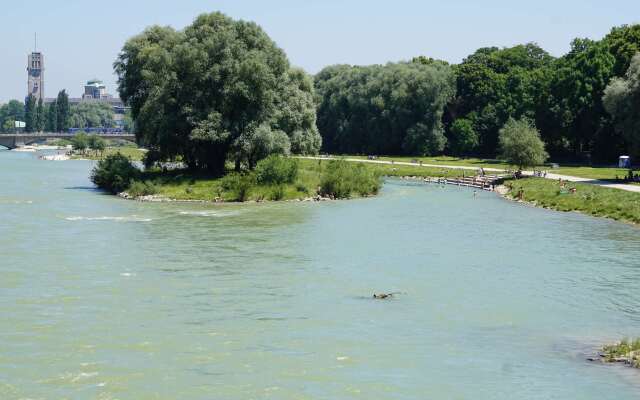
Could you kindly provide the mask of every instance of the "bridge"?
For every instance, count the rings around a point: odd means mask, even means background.
[[[9,149],[13,149],[31,144],[48,139],[64,139],[71,140],[75,135],[75,133],[23,133],[19,134],[0,134],[0,146],[3,146]],[[135,135],[122,133],[101,133],[103,134],[95,134],[104,139],[117,139],[130,141],[135,143]]]

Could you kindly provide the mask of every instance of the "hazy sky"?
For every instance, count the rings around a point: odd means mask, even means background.
[[[126,39],[153,24],[169,25],[180,29],[189,24],[197,14],[219,10],[235,18],[257,21],[285,51],[293,64],[314,73],[327,65],[339,63],[368,64],[407,59],[417,55],[424,55],[456,63],[481,46],[510,46],[517,43],[536,42],[556,57],[568,50],[570,41],[576,37],[602,38],[613,26],[640,22],[640,2],[636,0],[543,0],[520,2],[513,0],[450,0],[446,1],[406,0],[179,0],[35,0],[25,1],[3,0],[0,25],[0,102],[13,98],[23,99],[26,92],[26,69],[27,55],[34,47],[34,32],[38,32],[38,48],[45,56],[45,95],[52,98],[64,87],[73,96],[80,96],[83,82],[93,78],[104,79],[110,93],[116,93],[112,64]]]

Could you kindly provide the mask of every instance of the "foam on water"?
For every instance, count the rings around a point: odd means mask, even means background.
[[[240,215],[242,213],[238,210],[231,211],[229,210],[202,210],[200,211],[180,211],[179,214],[182,215],[192,216],[207,217],[213,217],[220,218]]]

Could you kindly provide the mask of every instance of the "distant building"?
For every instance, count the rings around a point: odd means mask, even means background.
[[[129,108],[125,106],[120,98],[107,93],[106,87],[103,82],[97,79],[94,79],[87,82],[84,86],[84,91],[81,98],[69,98],[69,105],[76,105],[84,103],[101,103],[108,104],[113,108],[114,114],[114,123],[119,128],[123,128],[124,124],[124,115]],[[56,98],[48,98],[44,100],[47,104],[56,101]]]
[[[44,90],[44,58],[42,52],[32,52],[28,57],[28,63],[27,67],[28,77],[28,92],[27,96],[32,95],[36,100],[45,99]]]
[[[95,79],[87,82],[84,88],[84,93],[81,98],[85,100],[91,99],[100,100],[108,99],[112,99],[114,97],[106,92],[106,87],[102,81]]]

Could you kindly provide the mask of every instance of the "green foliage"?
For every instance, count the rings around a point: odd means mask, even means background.
[[[457,82],[457,95],[455,101],[451,102],[448,108],[448,113],[456,117],[451,119],[464,118],[472,123],[472,128],[478,135],[478,149],[481,154],[495,156],[498,146],[498,131],[510,117],[516,118],[527,117],[531,118],[535,116],[537,100],[541,95],[539,86],[544,79],[540,79],[539,71],[550,65],[554,58],[534,43],[500,49],[496,47],[479,49],[455,67]]]
[[[602,350],[606,362],[612,362],[619,358],[627,359],[631,365],[637,368],[640,368],[640,355],[636,353],[640,352],[640,338],[634,340],[624,339],[617,344],[605,346]]]
[[[46,114],[44,105],[43,100],[41,97],[38,101],[36,109],[34,129],[37,132],[41,132],[44,130],[46,121]]]
[[[45,107],[46,117],[45,130],[48,132],[57,132],[57,100],[52,100],[54,101],[50,103]]]
[[[36,128],[37,118],[37,107],[35,97],[32,95],[30,93],[26,100],[25,105],[25,132],[34,132]]]
[[[450,129],[450,147],[453,153],[457,155],[466,155],[471,153],[475,150],[479,143],[478,133],[477,135],[470,120],[463,118],[459,118],[454,121]]]
[[[92,171],[91,176],[91,180],[99,187],[115,194],[126,190],[134,180],[138,179],[140,175],[140,170],[133,165],[129,158],[119,153],[106,156],[103,160],[99,161]]]
[[[13,131],[15,126],[14,121],[25,121],[25,105],[21,102],[17,100],[11,100],[6,104],[0,105],[0,130],[6,132]]]
[[[360,163],[350,163],[344,160],[331,160],[325,167],[322,174],[320,187],[322,195],[338,198],[351,198],[354,194],[363,195],[376,194],[379,190],[381,183],[380,177],[375,171]]]
[[[95,135],[89,135],[87,138],[87,147],[92,150],[95,151],[96,156],[98,152],[102,152],[105,150],[106,146],[106,141],[102,137]]]
[[[84,102],[79,104],[71,106],[69,120],[70,127],[77,128],[108,128],[116,126],[113,119],[114,113],[113,108],[110,104],[93,102]]]
[[[142,181],[134,180],[129,186],[126,191],[129,195],[135,198],[143,196],[148,196],[157,194],[159,190],[158,186],[152,182],[146,181]]]
[[[282,131],[271,129],[268,125],[262,124],[254,130],[246,132],[237,139],[235,144],[236,150],[236,159],[246,161],[249,169],[253,169],[258,161],[271,154],[276,155],[289,155],[291,144],[287,135]]]
[[[283,185],[276,185],[273,189],[271,195],[271,200],[275,201],[279,201],[283,199],[285,196],[285,186]]]
[[[61,90],[58,94],[56,101],[56,127],[59,132],[67,132],[69,128],[70,118],[70,112],[69,99],[68,95],[65,90]]]
[[[447,140],[443,133],[442,129],[434,129],[422,123],[419,123],[408,129],[406,136],[404,140],[403,148],[406,154],[410,154],[424,156],[429,156],[439,154],[444,150]]]
[[[89,137],[86,133],[81,131],[74,135],[74,136],[71,140],[72,146],[75,151],[82,153],[86,152],[85,151],[89,146]]]
[[[628,70],[623,78],[614,78],[606,88],[603,101],[606,109],[613,117],[617,128],[631,144],[634,155],[640,156],[640,53],[637,53],[632,59]]]
[[[443,135],[442,117],[445,105],[453,98],[455,92],[453,71],[445,62],[414,62],[360,67],[341,65],[324,68],[315,78],[318,109],[318,127],[322,135],[324,151],[334,153],[381,154],[433,154],[441,152],[446,141]]]
[[[548,158],[544,142],[540,139],[540,135],[536,128],[526,119],[516,120],[510,118],[500,131],[499,136],[500,147],[502,152],[501,157],[508,162],[519,167],[522,170],[526,168],[543,164]]]
[[[298,160],[275,155],[272,155],[258,162],[255,173],[257,182],[263,185],[278,185],[295,182],[298,176],[299,166]]]
[[[286,56],[258,25],[252,22],[236,21],[220,13],[201,14],[191,25],[180,32],[168,27],[153,26],[127,41],[114,65],[118,76],[119,90],[122,99],[131,105],[132,115],[140,141],[161,161],[180,157],[189,167],[219,174],[223,172],[226,161],[231,157],[239,164],[243,161],[251,167],[272,148],[266,144],[274,144],[278,151],[290,147],[295,138],[295,151],[316,152],[319,146],[312,101],[313,88],[308,78],[301,71],[291,70]],[[286,139],[279,132],[286,133]],[[266,126],[272,134],[267,134]]]
[[[242,174],[234,172],[226,175],[221,180],[220,185],[222,189],[231,193],[231,200],[234,201],[245,202],[248,198],[251,190],[255,183],[255,176],[251,173]]]

